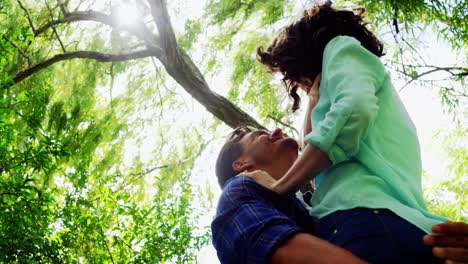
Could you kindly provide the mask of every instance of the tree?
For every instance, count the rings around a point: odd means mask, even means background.
[[[67,47],[57,33],[60,28],[49,28],[63,53],[42,61],[43,56],[55,48],[50,49],[48,38],[42,41],[37,31],[27,24],[18,23],[25,16],[11,16],[16,11],[26,10],[20,1],[16,10],[11,2],[2,3],[2,27],[1,48],[2,88],[0,122],[0,211],[0,255],[1,262],[76,262],[84,260],[88,262],[145,262],[174,261],[183,262],[194,257],[194,253],[207,241],[206,231],[196,228],[191,200],[194,196],[188,180],[193,164],[204,144],[193,131],[181,147],[174,147],[171,155],[154,157],[151,161],[161,164],[143,169],[143,163],[136,159],[129,168],[123,167],[122,154],[126,138],[134,138],[128,124],[139,124],[138,120],[129,121],[120,115],[136,108],[133,101],[123,97],[113,98],[111,104],[99,104],[97,87],[101,79],[108,80],[106,69],[95,61],[74,61],[54,69],[46,67],[58,61],[77,57],[90,58],[101,61],[119,61],[146,54],[137,52],[125,55],[107,56],[96,52],[66,51]],[[115,73],[124,69],[123,65],[111,64],[110,72]],[[146,194],[149,177],[155,194]],[[96,37],[90,45],[103,46],[100,38]],[[67,87],[68,79],[76,81]],[[49,13],[47,3],[44,12]]]
[[[40,26],[36,26],[28,11],[20,1],[17,2],[20,8],[24,10],[34,37],[37,38],[51,30],[62,48],[62,53],[40,61],[23,70],[16,73],[12,78],[9,85],[20,82],[31,75],[59,61],[81,58],[91,59],[102,62],[116,62],[148,57],[155,57],[161,62],[168,73],[190,94],[199,101],[212,113],[220,119],[234,127],[239,124],[243,123],[261,127],[256,121],[226,100],[210,90],[202,74],[183,49],[178,46],[168,13],[165,1],[148,1],[149,6],[141,2],[137,3],[143,8],[150,11],[158,32],[158,36],[141,20],[136,25],[130,26],[119,25],[115,14],[107,14],[92,10],[80,11],[76,10],[70,12],[67,5],[59,2],[53,8],[46,3],[50,16],[44,20]],[[135,45],[144,45],[145,48],[134,52],[118,54],[107,54],[94,51],[76,51],[68,52],[55,27],[81,21],[93,21],[109,26],[114,30],[125,31],[139,39]],[[17,51],[25,55],[25,60],[30,61],[29,57],[19,49]]]
[[[267,44],[277,27],[285,23],[295,12],[296,2],[280,0],[242,1],[227,0],[207,2],[202,18],[186,19],[184,30],[178,31],[173,27],[178,6],[176,2],[160,0],[90,1],[47,0],[40,2],[24,0],[0,1],[0,88],[0,242],[1,262],[188,262],[208,240],[208,232],[196,226],[198,209],[192,204],[199,191],[194,190],[189,176],[213,138],[219,138],[220,123],[232,127],[242,124],[264,127],[281,126],[290,134],[297,135],[285,89],[256,62],[255,47]],[[443,81],[440,90],[449,105],[462,105],[467,96],[464,84],[467,71],[466,67],[427,64],[415,55],[419,47],[414,37],[417,27],[434,26],[440,28],[441,36],[458,49],[466,47],[466,6],[460,1],[382,1],[338,1],[337,5],[362,4],[368,8],[368,18],[380,33],[384,27],[393,29],[395,43],[388,45],[391,59],[386,62],[412,84],[438,72],[448,72],[449,81]],[[217,120],[201,120],[196,126],[190,124],[196,116],[189,114],[199,107],[192,104],[192,97]],[[126,23],[119,13],[133,9],[140,19]],[[136,146],[154,145],[149,159]],[[223,81],[225,98],[215,92]],[[151,135],[144,134],[140,131],[151,131]]]
[[[440,145],[445,147],[443,150],[448,154],[448,169],[446,177],[439,183],[428,184],[425,193],[431,209],[436,213],[444,216],[453,221],[457,221],[468,222],[468,215],[466,211],[467,206],[467,202],[465,198],[468,194],[468,181],[467,177],[468,173],[468,150],[466,145],[468,132],[467,127],[459,123],[454,131],[446,132],[439,132],[438,138],[441,142]]]
[[[259,127],[264,126],[210,89],[203,75],[183,48],[188,47],[200,30],[200,22],[187,23],[188,32],[179,44],[171,24],[165,1],[137,1],[133,3],[141,10],[143,18],[129,25],[119,24],[116,6],[108,7],[110,14],[90,9],[81,12],[79,7],[87,1],[81,2],[73,11],[69,10],[68,2],[58,2],[54,5],[45,4],[48,14],[37,22],[32,19],[27,9],[19,0],[18,4],[25,14],[34,37],[37,38],[49,31],[60,45],[62,53],[47,59],[43,59],[21,71],[17,71],[12,78],[11,84],[20,82],[29,76],[58,62],[78,58],[85,58],[105,62],[116,62],[154,56],[163,65],[169,75],[210,112],[222,121],[232,127],[242,124],[249,124]],[[400,33],[397,19],[401,16],[406,30],[418,22],[437,25],[442,24],[440,32],[442,36],[450,40],[455,47],[465,46],[467,38],[464,29],[466,29],[464,6],[462,2],[446,3],[439,1],[432,1],[426,4],[422,1],[385,1],[383,5],[374,1],[361,1],[357,3],[369,7],[373,21],[392,22],[395,27],[396,35]],[[218,49],[230,43],[229,38],[237,34],[251,15],[261,13],[261,25],[271,24],[279,19],[292,4],[285,1],[269,1],[243,2],[229,0],[225,1],[210,1],[207,6],[208,19],[205,25],[219,25],[233,21],[226,34],[216,37],[213,42]],[[71,23],[92,21],[111,27],[113,31],[125,32],[134,37],[136,47],[145,47],[140,50],[118,54],[106,54],[91,50],[75,50],[68,53],[57,31],[57,27],[67,28]],[[438,71],[444,71],[450,74],[450,78],[463,82],[468,72],[465,67],[446,67],[423,64],[413,65],[400,61],[402,68],[395,69],[410,79],[407,84]],[[263,95],[270,87],[269,82],[265,82],[265,78],[260,78],[263,73],[255,63],[242,51],[236,53],[237,67],[233,74],[233,87],[228,98],[233,99],[238,94],[237,90],[244,76],[255,76],[257,80],[264,80],[260,85]],[[455,102],[446,96],[453,95],[458,98],[467,96],[466,92],[449,87],[441,87],[447,102]],[[264,43],[266,38],[256,37],[252,34],[249,42],[241,44],[240,49],[252,50],[253,43]],[[276,121],[281,120],[284,116],[272,110],[266,116]],[[16,49],[30,65],[32,60],[22,49]],[[353,1],[337,2],[337,6],[355,3]],[[403,41],[415,51],[412,45],[402,37]],[[143,21],[149,17],[155,25]],[[462,39],[454,38],[455,34]],[[451,13],[446,12],[451,9]]]

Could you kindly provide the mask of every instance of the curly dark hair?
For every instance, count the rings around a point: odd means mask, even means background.
[[[300,98],[297,93],[298,85],[302,78],[308,78],[313,81],[317,75],[322,71],[322,60],[325,47],[330,40],[337,36],[342,35],[350,36],[356,38],[364,47],[377,56],[379,57],[384,56],[383,45],[372,32],[367,29],[361,15],[363,11],[362,7],[357,13],[347,10],[337,10],[331,7],[331,3],[329,0],[327,3],[305,11],[302,17],[297,21],[289,25],[282,29],[265,51],[263,47],[258,47],[257,52],[258,60],[269,68],[273,72],[281,72],[283,76],[283,81],[287,88],[290,96],[293,100],[292,112],[296,111],[299,107],[300,102]]]

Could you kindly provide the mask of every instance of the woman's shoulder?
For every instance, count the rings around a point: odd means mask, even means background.
[[[333,38],[328,42],[327,46],[331,44],[332,45],[349,44],[360,44],[360,42],[355,38],[351,36],[343,35],[339,35]]]
[[[337,53],[344,49],[344,51],[348,50],[352,51],[357,49],[358,50],[367,51],[365,47],[363,47],[359,41],[355,38],[351,36],[341,35],[340,35],[333,38],[329,41],[325,47],[324,52],[324,54]]]
[[[378,71],[385,70],[385,68],[379,57],[378,57],[362,45],[360,41],[352,36],[347,36],[341,35],[335,37],[328,42],[325,48],[323,56],[323,63],[324,67],[330,66],[335,63],[340,63],[341,65],[343,61],[346,60],[345,66],[352,69],[357,66],[372,69],[372,71]]]
[[[351,36],[340,35],[335,37],[328,42],[324,50],[322,66],[322,75],[329,76],[333,75],[333,73],[346,73],[348,78],[353,78],[366,75],[365,76],[374,78],[379,86],[380,86],[382,82],[388,75],[384,65],[380,58],[363,46],[359,40]]]

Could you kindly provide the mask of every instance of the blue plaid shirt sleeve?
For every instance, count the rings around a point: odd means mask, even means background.
[[[252,179],[245,177],[235,177],[225,186],[218,205],[217,215],[212,223],[212,242],[217,251],[219,260],[223,263],[266,263],[276,249],[294,235],[301,231],[294,221],[282,212],[276,209],[273,204],[276,194],[266,189],[255,183]]]

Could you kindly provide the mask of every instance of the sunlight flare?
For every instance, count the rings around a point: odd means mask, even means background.
[[[127,1],[123,1],[119,3],[119,4],[116,8],[116,17],[118,21],[119,24],[123,26],[132,26],[137,24],[141,19],[141,15],[138,9],[135,5],[134,3]]]

